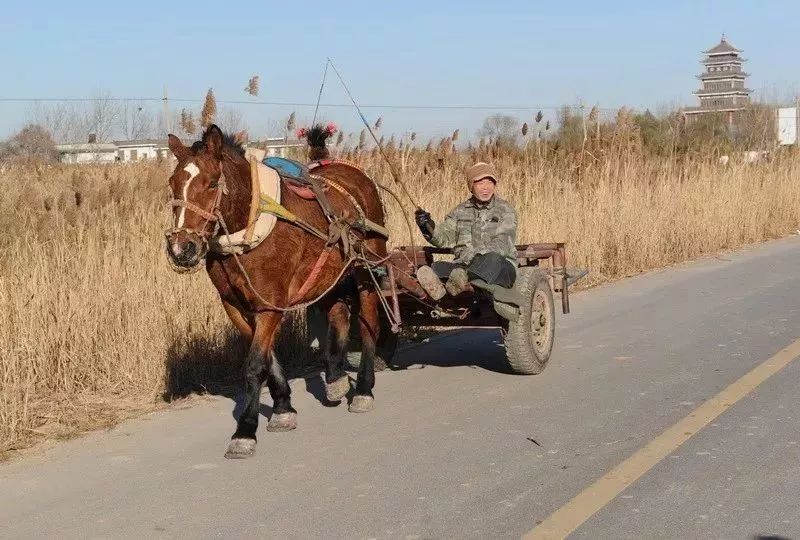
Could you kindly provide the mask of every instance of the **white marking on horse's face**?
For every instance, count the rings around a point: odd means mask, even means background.
[[[183,190],[183,200],[188,202],[188,190],[192,181],[200,172],[200,171],[196,164],[192,162],[186,165],[183,170],[189,174],[188,180],[184,183]],[[181,206],[176,227],[181,228],[184,224],[186,208]]]

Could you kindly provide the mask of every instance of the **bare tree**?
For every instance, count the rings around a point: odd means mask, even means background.
[[[121,135],[129,140],[133,140],[148,137],[153,134],[154,118],[151,112],[145,106],[143,102],[125,102],[120,111],[119,128]]]
[[[27,116],[29,123],[41,126],[49,132],[56,141],[63,142],[69,142],[84,141],[84,136],[81,127],[81,114],[74,103],[61,103],[49,104],[36,101],[28,111]]]
[[[197,130],[197,125],[192,110],[182,109],[180,113],[180,119],[178,124],[182,129],[184,133],[191,135],[195,134]]]
[[[122,109],[118,101],[114,100],[108,93],[98,93],[93,99],[89,109],[83,119],[83,123],[82,130],[87,138],[89,134],[94,134],[98,142],[109,141],[113,136],[120,117]]]
[[[5,161],[25,159],[49,162],[57,161],[58,155],[52,135],[43,127],[35,124],[29,124],[2,144],[0,144],[0,161]]]
[[[55,140],[63,142],[79,142],[88,140],[89,134],[95,134],[97,141],[105,141],[113,137],[118,128],[121,115],[121,108],[119,102],[107,94],[98,94],[88,103],[57,103],[53,104],[35,103],[28,114],[30,122],[41,126],[51,133]]]
[[[519,132],[520,134],[519,122],[515,117],[500,114],[490,116],[485,119],[482,127],[478,132],[479,137],[485,137],[494,142],[500,146],[516,146]]]
[[[735,140],[742,149],[749,150],[760,150],[769,149],[774,146],[776,141],[775,136],[777,132],[776,119],[774,108],[770,105],[759,103],[752,103],[734,117],[734,122],[731,130]]]
[[[218,110],[216,118],[216,122],[219,127],[225,131],[231,133],[247,130],[247,125],[240,110],[228,107],[223,107]]]
[[[265,122],[261,123],[261,129],[265,131],[267,137],[280,137],[284,136],[285,131],[282,121],[275,118],[268,118]]]

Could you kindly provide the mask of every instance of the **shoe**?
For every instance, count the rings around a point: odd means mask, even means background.
[[[443,285],[440,278],[436,274],[430,266],[421,266],[417,269],[416,276],[419,282],[422,287],[434,301],[440,300],[446,293],[445,287]]]
[[[502,302],[494,301],[493,304],[496,313],[505,319],[511,322],[515,322],[519,319],[521,312],[520,308],[516,306]]]
[[[469,284],[469,278],[466,269],[459,267],[452,271],[444,287],[451,296],[457,296],[467,288]]]

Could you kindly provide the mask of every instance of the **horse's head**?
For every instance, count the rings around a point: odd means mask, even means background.
[[[171,191],[174,223],[172,228],[166,232],[167,254],[177,267],[188,270],[197,267],[208,252],[208,239],[216,232],[220,200],[226,188],[222,170],[223,148],[224,141],[222,132],[216,125],[212,125],[203,133],[202,141],[188,147],[172,134],[168,136],[169,148],[179,161],[169,181]]]

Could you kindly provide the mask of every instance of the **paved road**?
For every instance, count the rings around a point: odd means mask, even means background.
[[[292,381],[301,426],[295,432],[270,434],[262,428],[256,458],[230,462],[221,458],[233,426],[233,401],[220,397],[183,410],[159,412],[0,467],[0,537],[117,538],[241,537],[290,538],[500,538],[521,536],[702,403],[800,337],[800,239],[793,238],[605,286],[573,297],[573,314],[559,319],[556,351],[546,372],[533,378],[504,373],[502,348],[494,331],[462,333],[405,351],[400,359],[409,369],[378,374],[376,410],[366,415],[347,414],[345,406],[323,407],[317,399],[319,381]],[[800,363],[793,362],[722,414],[574,531],[573,538],[748,538],[768,534],[800,538]]]

